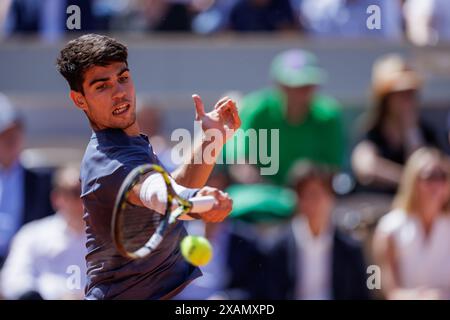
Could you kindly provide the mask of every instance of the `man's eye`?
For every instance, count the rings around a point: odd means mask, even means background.
[[[123,83],[127,82],[129,78],[128,76],[123,76],[119,78],[119,81]]]
[[[97,87],[96,86],[96,90],[100,91],[105,89],[107,87],[106,84],[103,84],[101,85]]]

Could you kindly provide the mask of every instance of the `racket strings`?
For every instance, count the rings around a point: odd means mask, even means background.
[[[121,221],[122,228],[121,229],[122,242],[126,250],[130,252],[134,251],[145,245],[148,240],[148,235],[153,234],[164,217],[158,213],[145,208],[128,207],[122,212]]]
[[[155,165],[144,165],[133,170],[123,183],[118,196],[113,214],[113,238],[119,251],[125,256],[133,256],[133,253],[139,250],[142,254],[141,258],[152,251],[145,247],[145,246],[154,235],[155,240],[159,237],[162,239],[164,233],[175,226],[176,219],[181,215],[189,211],[192,204],[188,201],[178,196],[173,188],[169,175],[162,167]],[[144,207],[135,206],[127,201],[129,195],[134,185],[143,179],[144,175],[152,170],[160,173],[163,178],[164,183],[160,186],[162,192],[166,192],[164,201],[167,201],[164,215]],[[154,245],[151,247],[155,247],[160,243],[157,241],[153,241]]]

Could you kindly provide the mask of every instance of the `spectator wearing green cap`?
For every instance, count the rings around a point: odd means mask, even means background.
[[[340,107],[335,100],[318,92],[319,86],[324,83],[326,76],[325,72],[318,66],[316,57],[312,53],[298,49],[293,49],[278,54],[273,60],[270,71],[275,87],[254,92],[244,97],[240,114],[243,130],[254,129],[259,132],[260,129],[279,129],[279,151],[278,158],[279,168],[275,174],[266,176],[271,181],[280,184],[285,183],[288,170],[295,161],[301,159],[306,159],[340,168],[342,163],[344,150],[344,139]],[[240,143],[237,152],[239,157],[249,157],[249,144]],[[263,166],[259,158],[257,166]]]

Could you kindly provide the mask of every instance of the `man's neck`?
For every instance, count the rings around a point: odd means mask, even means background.
[[[140,130],[139,126],[136,121],[134,124],[127,128],[123,129],[124,132],[129,136],[139,136],[140,134]]]
[[[318,238],[319,237],[327,231],[329,227],[329,224],[327,220],[315,220],[307,219],[310,232],[311,232],[311,234],[314,238]]]
[[[295,124],[301,123],[306,116],[309,110],[307,105],[301,106],[295,106],[291,104],[288,103],[286,107],[286,117],[288,122]]]
[[[140,134],[140,128],[137,122],[136,122],[128,127],[123,129],[115,128],[101,128],[99,127],[95,124],[91,122],[91,126],[94,131],[98,131],[108,129],[116,129],[124,131],[124,133],[128,135],[129,136],[139,136]]]

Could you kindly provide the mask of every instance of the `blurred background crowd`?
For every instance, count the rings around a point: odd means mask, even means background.
[[[3,0],[0,9],[0,21],[5,35],[37,33],[47,40],[56,40],[65,34],[66,8],[71,5],[77,5],[83,13],[81,22],[85,31],[129,32],[136,33],[161,32],[190,32],[198,34],[212,34],[226,31],[249,32],[285,32],[300,33],[313,37],[380,37],[394,41],[405,38],[416,44],[433,44],[450,39],[450,10],[445,0],[373,0],[369,2],[362,0],[64,0],[60,1],[52,0],[35,1],[31,0]],[[376,5],[383,13],[383,28],[374,32],[366,27],[367,18],[366,13],[369,5]]]
[[[0,297],[7,299],[83,299],[85,264],[83,208],[80,198],[79,164],[91,132],[82,114],[69,103],[66,86],[53,67],[57,52],[66,40],[79,34],[66,29],[66,8],[73,3],[81,8],[81,32],[112,33],[129,45],[131,68],[138,94],[138,118],[142,131],[148,135],[156,153],[168,170],[175,168],[171,132],[177,128],[193,129],[194,109],[189,104],[190,93],[199,92],[211,106],[222,94],[237,99],[243,130],[279,130],[279,145],[275,156],[280,162],[276,174],[262,175],[260,169],[269,167],[261,157],[255,164],[217,164],[208,184],[228,191],[235,202],[230,218],[221,224],[186,223],[190,233],[205,235],[213,244],[214,258],[203,270],[204,276],[194,281],[177,299],[450,299],[450,105],[450,7],[445,0],[129,0],[58,1],[7,0],[0,3],[0,150]],[[246,142],[224,147],[222,158],[250,159],[253,146]],[[381,8],[381,28],[373,30],[367,27],[370,4]]]

